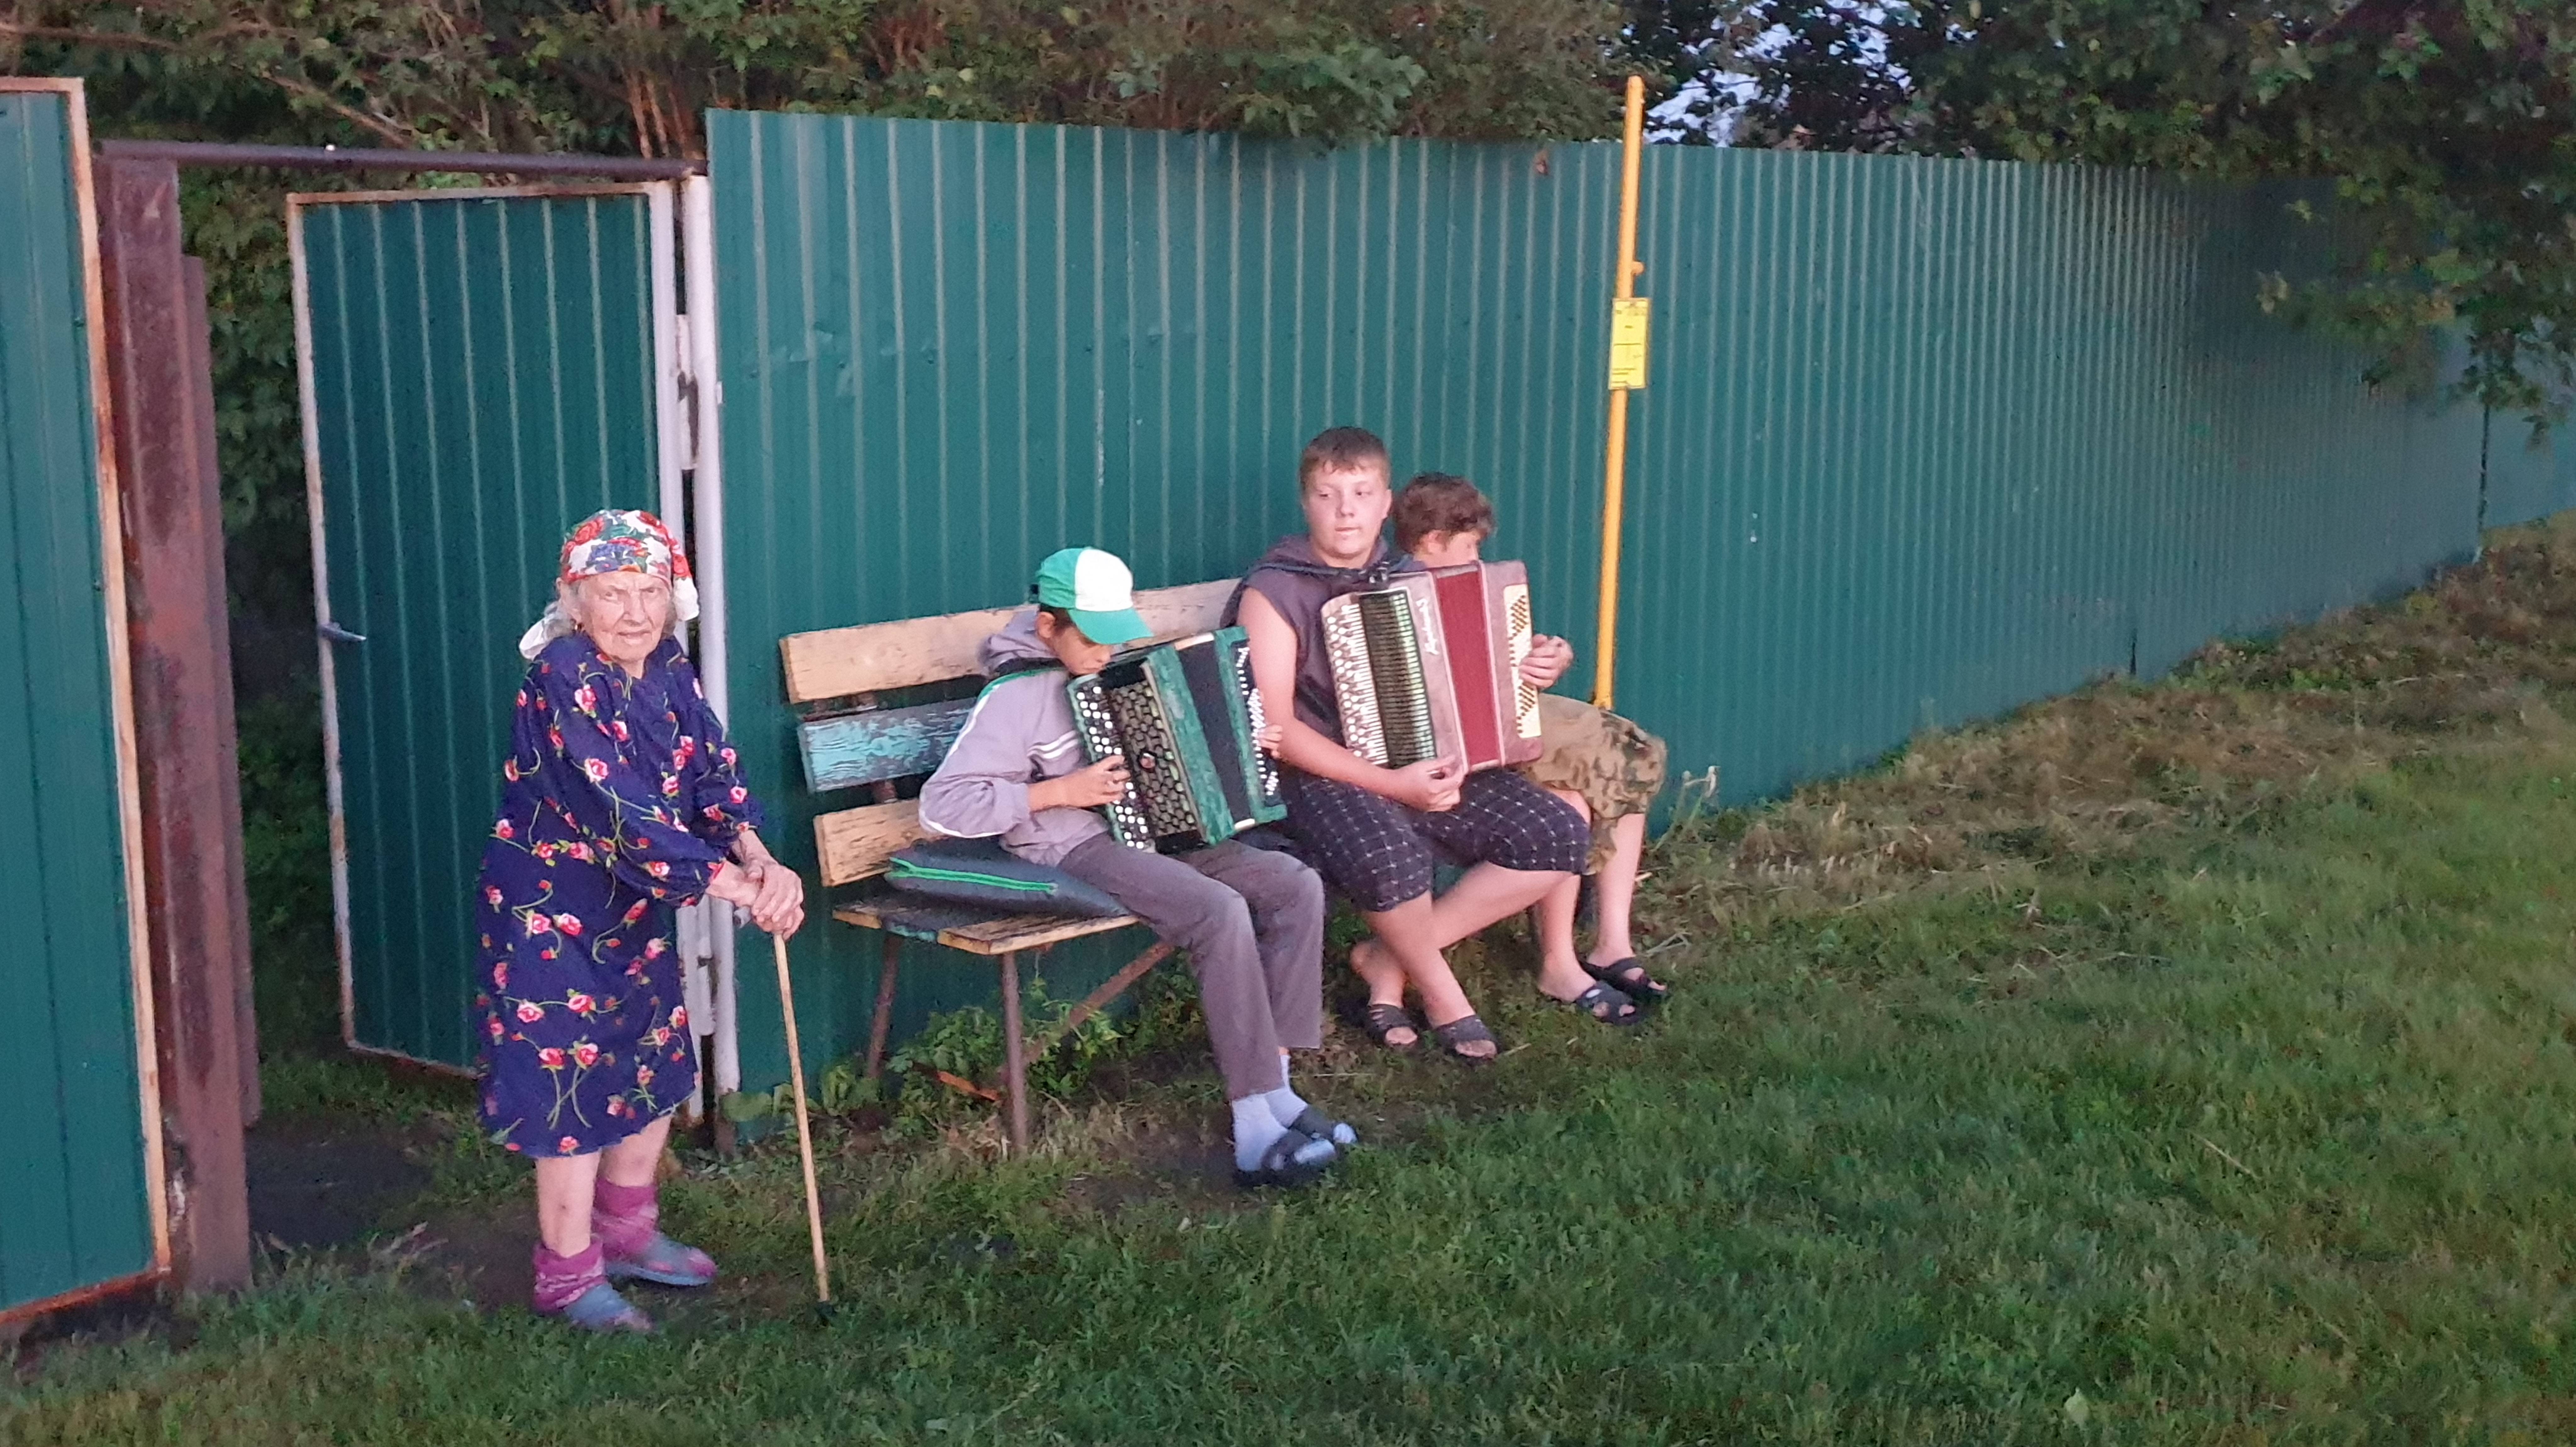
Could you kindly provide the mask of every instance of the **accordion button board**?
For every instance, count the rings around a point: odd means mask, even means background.
[[[1526,757],[1535,758],[1543,750],[1539,700],[1542,690],[1528,682],[1519,670],[1534,648],[1534,611],[1526,581],[1502,586],[1513,703],[1511,722],[1513,735],[1531,750]]]
[[[1224,630],[1231,640],[1219,636],[1232,670],[1234,685],[1245,701],[1248,726],[1252,734],[1253,781],[1256,798],[1266,805],[1276,805],[1282,818],[1285,813],[1277,762],[1274,756],[1259,746],[1259,737],[1268,730],[1266,709],[1255,683],[1248,638],[1240,628]]]
[[[1098,674],[1067,681],[1078,736],[1090,761],[1121,754],[1131,774],[1124,796],[1102,811],[1114,838],[1133,848],[1179,853],[1217,843],[1253,826],[1285,817],[1275,766],[1257,745],[1259,699],[1250,686],[1248,645],[1240,628],[1122,651]]]

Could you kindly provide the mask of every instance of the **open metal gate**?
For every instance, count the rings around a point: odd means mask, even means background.
[[[525,666],[513,645],[550,596],[558,543],[574,521],[603,506],[655,508],[679,527],[685,431],[680,405],[673,189],[654,184],[299,195],[289,205],[321,666],[344,1032],[350,1047],[459,1068],[474,1061],[472,885],[494,813],[514,691]]]
[[[117,483],[109,437],[102,292],[83,101],[78,81],[0,77],[0,600],[0,771],[24,819],[42,828],[41,846],[21,852],[11,948],[0,956],[0,993],[12,1012],[7,1047],[0,1052],[0,1322],[147,1279],[170,1265],[170,1243],[145,933],[137,783]]]

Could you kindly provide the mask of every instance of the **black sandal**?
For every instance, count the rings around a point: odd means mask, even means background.
[[[1332,1119],[1310,1103],[1287,1128],[1332,1145],[1338,1151],[1345,1151],[1359,1145],[1359,1139],[1355,1129],[1346,1123]]]
[[[1338,1148],[1291,1126],[1264,1150],[1257,1168],[1248,1170],[1238,1167],[1234,1173],[1235,1184],[1246,1190],[1269,1188],[1293,1189],[1311,1184],[1339,1159]],[[1298,1154],[1315,1143],[1327,1145],[1328,1153],[1323,1160],[1309,1164],[1298,1161]]]
[[[1371,1001],[1366,1007],[1363,1018],[1364,1026],[1372,1041],[1380,1047],[1399,1054],[1408,1054],[1420,1045],[1421,1028],[1404,1005]],[[1387,1038],[1391,1032],[1400,1029],[1414,1032],[1415,1040],[1403,1043],[1393,1043]]]
[[[1642,1008],[1663,1001],[1670,993],[1669,986],[1652,978],[1640,962],[1630,956],[1603,966],[1582,961],[1582,968],[1592,978],[1621,992]]]
[[[1477,1016],[1472,1013],[1453,1021],[1431,1027],[1431,1035],[1451,1058],[1470,1065],[1490,1064],[1500,1053],[1499,1041]],[[1459,1047],[1476,1043],[1491,1043],[1497,1047],[1493,1055],[1468,1054]]]
[[[1643,1018],[1643,1007],[1622,991],[1597,981],[1571,999],[1561,1000],[1542,991],[1542,997],[1551,1002],[1579,1012],[1588,1018],[1612,1028],[1631,1028]]]

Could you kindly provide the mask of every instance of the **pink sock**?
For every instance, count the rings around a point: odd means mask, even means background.
[[[540,1242],[533,1251],[534,1283],[532,1297],[535,1311],[549,1314],[560,1313],[592,1286],[604,1281],[602,1244],[595,1238],[583,1251],[569,1255],[557,1255]]]
[[[658,1231],[658,1187],[652,1183],[630,1186],[617,1184],[603,1178],[596,1182],[592,1226],[597,1243],[604,1244],[611,1255],[622,1257],[634,1255],[648,1248]]]

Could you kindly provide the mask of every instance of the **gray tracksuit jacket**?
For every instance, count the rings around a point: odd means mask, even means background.
[[[1028,796],[1030,783],[1069,774],[1087,765],[1065,690],[1066,676],[1036,632],[1036,609],[1026,607],[981,646],[978,662],[988,676],[1005,674],[1015,665],[1044,660],[1047,666],[1000,677],[983,692],[939,768],[924,785],[919,797],[920,822],[935,834],[963,838],[998,837],[1010,853],[1037,864],[1055,867],[1077,846],[1108,831],[1105,821],[1093,810],[1059,807],[1032,813]]]

